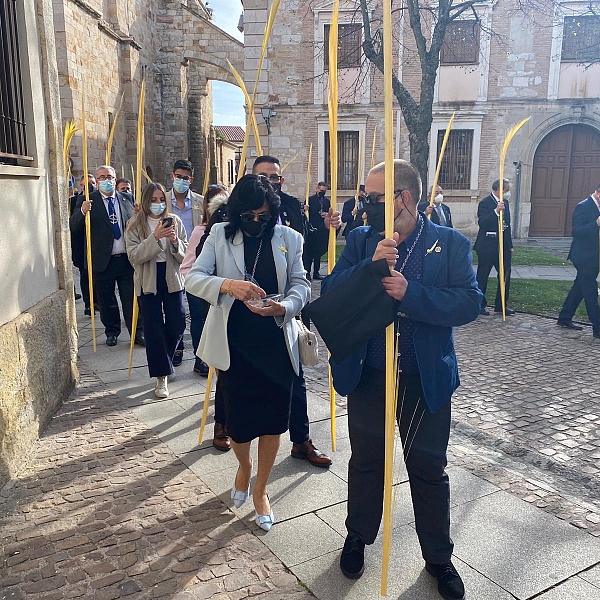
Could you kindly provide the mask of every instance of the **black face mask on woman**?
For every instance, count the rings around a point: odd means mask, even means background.
[[[365,203],[364,208],[364,212],[366,212],[368,225],[372,226],[377,232],[383,232],[385,229],[385,202],[378,202],[376,203]]]

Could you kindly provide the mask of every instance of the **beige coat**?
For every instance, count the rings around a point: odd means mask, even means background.
[[[230,357],[227,332],[228,316],[235,299],[219,291],[225,279],[243,280],[245,272],[243,234],[239,230],[231,241],[225,238],[225,223],[220,223],[213,226],[200,255],[192,267],[186,278],[186,290],[193,295],[205,299],[210,305],[197,353],[200,358],[209,365],[221,370],[228,370],[230,366]],[[292,365],[296,374],[299,372],[298,330],[295,318],[310,298],[310,286],[302,262],[303,238],[299,233],[288,227],[276,225],[271,242],[278,283],[278,293],[285,295],[281,303],[285,308],[285,315],[272,317],[283,330],[286,344]],[[212,275],[216,271],[219,275]]]
[[[142,294],[142,289],[144,294],[157,294],[156,280],[157,276],[156,259],[162,248],[152,234],[145,238],[140,238],[136,232],[127,229],[125,237],[128,258],[134,268],[134,288],[136,297]],[[178,239],[177,246],[169,242],[165,251],[166,259],[166,281],[169,294],[184,290],[184,279],[180,272],[180,265],[184,257],[187,246],[186,232],[182,222],[176,215],[169,215],[173,217]]]

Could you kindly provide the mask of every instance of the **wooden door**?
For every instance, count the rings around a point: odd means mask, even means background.
[[[540,144],[535,154],[531,200],[531,215],[529,235],[533,237],[558,237],[571,235],[572,216],[575,206],[592,192],[600,181],[600,134],[590,127],[579,125],[570,125],[558,128],[547,136]]]

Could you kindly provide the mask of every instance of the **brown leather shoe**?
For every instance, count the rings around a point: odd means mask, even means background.
[[[332,460],[326,455],[315,447],[311,439],[301,444],[293,444],[291,452],[291,456],[298,459],[308,460],[311,465],[322,468],[327,468],[332,464]]]
[[[220,451],[225,452],[230,450],[231,448],[230,440],[225,427],[221,424],[215,422],[214,428],[213,443],[213,447]]]

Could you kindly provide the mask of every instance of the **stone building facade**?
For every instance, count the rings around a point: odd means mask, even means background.
[[[118,118],[111,160],[117,171],[129,177],[136,162],[137,118],[142,77],[146,82],[144,166],[152,178],[167,183],[175,159],[189,157],[195,168],[196,181],[204,181],[212,118],[211,80],[219,80],[235,84],[226,62],[227,57],[240,71],[243,65],[243,45],[211,22],[211,13],[200,0],[53,0],[63,120],[80,121],[82,92],[85,98],[88,129],[89,168],[104,164],[108,134],[122,98],[122,109]],[[81,168],[81,139],[76,137],[71,152],[78,173]]]
[[[476,202],[489,192],[492,181],[498,177],[500,151],[507,131],[524,117],[532,117],[510,146],[504,173],[513,182],[514,230],[518,236],[569,236],[573,207],[600,182],[600,5],[596,0],[548,0],[548,11],[518,11],[516,0],[483,0],[474,5],[481,25],[476,27],[472,11],[468,11],[448,30],[437,80],[430,144],[429,172],[432,180],[437,160],[438,146],[452,112],[457,112],[440,179],[457,227],[471,237],[476,233]],[[327,178],[327,72],[324,48],[331,18],[331,0],[282,0],[270,41],[268,57],[260,81],[256,109],[263,149],[287,162],[297,151],[301,154],[285,173],[288,192],[303,197],[309,145],[313,144],[312,182]],[[342,0],[340,11],[340,66],[339,70],[340,200],[354,194],[356,183],[369,168],[374,131],[377,127],[375,162],[383,160],[383,103],[381,74],[365,61],[362,49],[362,24],[357,0]],[[254,82],[270,0],[244,0],[245,78],[249,88]],[[414,98],[419,96],[420,68],[410,27],[397,11],[394,22],[396,71]],[[395,156],[409,159],[408,131],[396,104],[395,119]],[[278,114],[271,121],[271,135],[262,123],[260,108],[267,105]],[[379,3],[373,2],[373,20],[379,19]]]
[[[28,456],[32,445],[73,387],[76,374],[76,331],[66,189],[62,160],[62,130],[57,63],[55,49],[52,0],[1,0],[0,23],[3,44],[0,48],[3,78],[0,147],[0,201],[4,218],[4,232],[0,239],[0,399],[0,486],[17,471]]]

